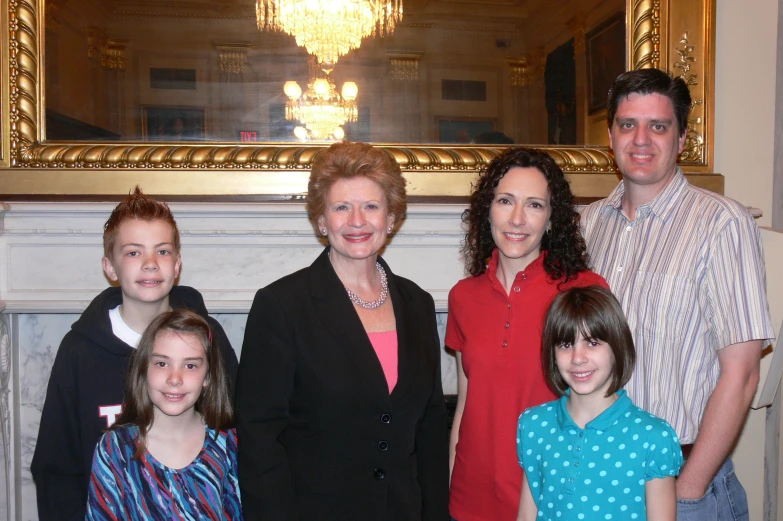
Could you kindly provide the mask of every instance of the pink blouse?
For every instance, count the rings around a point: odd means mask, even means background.
[[[367,333],[383,369],[387,382],[390,394],[397,383],[398,375],[398,352],[397,331],[391,331]]]

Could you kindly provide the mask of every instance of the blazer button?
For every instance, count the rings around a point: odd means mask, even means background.
[[[382,441],[378,442],[377,447],[379,451],[387,451],[389,446],[388,442],[384,440],[380,440]]]
[[[376,480],[383,480],[385,477],[385,473],[384,469],[380,468],[376,468],[375,470],[374,468],[374,476]]]
[[[390,414],[386,413],[385,413],[380,416],[380,421],[385,424],[389,424],[390,423],[392,418]]]

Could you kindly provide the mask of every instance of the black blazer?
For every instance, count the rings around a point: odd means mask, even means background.
[[[448,441],[440,368],[440,349],[432,297],[409,280],[393,275],[385,263],[398,334],[398,381],[391,395],[379,361],[358,316],[328,258],[328,247],[309,267],[281,279],[258,291],[248,317],[237,382],[237,428],[239,439],[239,475],[244,513],[247,520],[448,521]]]

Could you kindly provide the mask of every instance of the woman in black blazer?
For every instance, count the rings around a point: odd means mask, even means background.
[[[448,521],[448,440],[440,370],[440,350],[432,297],[411,281],[395,275],[377,254],[406,210],[404,183],[399,167],[385,152],[362,143],[340,143],[317,155],[308,187],[307,213],[330,244],[311,266],[279,280],[257,292],[248,319],[237,381],[237,427],[239,438],[239,475],[244,513],[247,520]]]

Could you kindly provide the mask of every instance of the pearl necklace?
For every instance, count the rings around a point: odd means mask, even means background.
[[[388,286],[387,277],[385,271],[379,262],[376,262],[376,268],[380,275],[381,281],[381,292],[379,297],[377,300],[369,301],[364,300],[346,287],[345,288],[350,300],[355,304],[365,309],[373,310],[383,305],[388,297]]]

